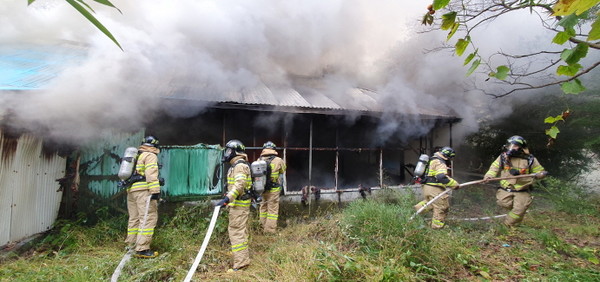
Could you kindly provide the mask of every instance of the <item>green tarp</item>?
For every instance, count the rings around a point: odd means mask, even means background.
[[[174,198],[193,198],[194,196],[213,195],[221,193],[221,185],[222,165],[220,161],[222,150],[219,145],[211,145],[199,144],[192,146],[170,146],[161,148],[161,152],[159,156],[159,162],[162,166],[160,171],[162,176],[165,180],[165,184],[162,188],[165,192],[167,197]]]

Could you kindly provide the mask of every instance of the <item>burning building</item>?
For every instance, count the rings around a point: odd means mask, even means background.
[[[16,0],[0,7],[5,12],[0,38],[0,113],[2,120],[0,245],[47,229],[53,224],[60,207],[67,215],[79,208],[94,209],[108,205],[124,211],[123,192],[117,186],[117,173],[121,155],[127,147],[139,145],[143,135],[152,134],[158,136],[163,147],[159,159],[166,184],[162,189],[164,197],[172,201],[197,199],[222,193],[224,166],[219,162],[222,146],[229,139],[240,139],[246,146],[251,160],[256,159],[263,143],[268,140],[277,144],[279,153],[287,162],[284,191],[287,195],[301,193],[302,187],[314,187],[323,192],[392,186],[408,182],[410,178],[408,165],[414,163],[421,152],[431,153],[435,146],[452,145],[453,125],[465,118],[460,124],[474,125],[474,113],[467,106],[460,109],[461,117],[452,110],[470,102],[459,82],[464,76],[462,64],[422,55],[422,48],[428,44],[411,39],[413,18],[422,7],[398,2],[359,1],[289,3],[279,1],[249,2],[184,1],[175,6],[169,1],[158,1],[150,6],[122,0],[115,4],[123,14],[111,8],[95,9],[98,17],[124,46],[122,51],[62,1],[36,1],[27,8]]]
[[[117,173],[121,155],[126,147],[137,146],[145,134],[154,134],[160,138],[163,150],[160,156],[161,172],[167,183],[162,189],[164,197],[171,200],[195,200],[222,193],[224,168],[220,162],[221,146],[231,139],[238,139],[245,143],[250,160],[257,159],[263,143],[269,140],[275,143],[288,168],[285,178],[284,194],[300,194],[303,187],[312,185],[322,191],[356,190],[360,187],[379,188],[407,183],[410,179],[410,166],[422,152],[432,152],[434,145],[452,145],[452,125],[460,121],[450,108],[402,107],[395,111],[384,110],[385,99],[375,91],[355,86],[329,86],[319,77],[299,77],[291,77],[288,85],[258,85],[233,91],[206,93],[202,85],[175,77],[136,83],[127,89],[158,96],[161,101],[155,115],[141,127],[125,130],[112,129],[99,134],[92,142],[60,144],[43,128],[27,131],[10,122],[15,114],[8,111],[3,114],[1,157],[2,191],[2,242],[6,243],[51,228],[62,200],[62,210],[68,213],[82,207],[91,208],[109,205],[124,212],[123,192],[117,188]],[[79,46],[62,45],[29,49],[16,48],[17,52],[4,51],[2,57],[4,75],[0,85],[3,96],[34,95],[44,89],[68,62],[76,61],[86,55]],[[24,218],[44,218],[27,228],[17,222],[29,222]],[[32,206],[39,208],[36,213],[26,207]]]

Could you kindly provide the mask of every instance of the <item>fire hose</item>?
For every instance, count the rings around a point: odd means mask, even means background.
[[[130,248],[126,253],[115,270],[111,278],[111,282],[116,282],[121,273],[121,271],[124,266],[129,260],[134,250],[134,248]],[[145,212],[143,218],[142,223],[140,227],[140,232],[145,227],[152,195],[150,195],[147,200],[146,203]],[[140,233],[139,232],[136,238],[136,246],[139,241],[141,237]]]
[[[540,175],[545,175],[545,172],[539,172],[541,173],[537,173],[521,175],[506,177],[502,177],[485,179],[467,182],[459,185],[458,188],[463,187],[471,185],[478,184],[491,181],[495,181],[513,179],[523,178],[530,177],[536,177]],[[453,189],[446,189],[446,190],[435,197],[422,206],[417,212],[410,217],[409,221],[411,220],[420,213],[427,208],[427,207],[440,198],[451,191]]]
[[[201,260],[206,249],[211,236],[215,226],[217,219],[221,206],[216,206],[213,213],[208,229],[203,242],[199,251],[192,266],[188,272],[186,278],[185,276],[184,282],[189,282],[193,276]]]

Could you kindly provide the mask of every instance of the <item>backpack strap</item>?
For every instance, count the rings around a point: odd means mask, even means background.
[[[269,191],[271,189],[275,187],[277,187],[278,183],[273,182],[271,177],[272,173],[271,167],[270,165],[272,161],[275,157],[278,157],[275,155],[270,155],[264,159],[267,164],[267,174],[265,186],[265,191]]]

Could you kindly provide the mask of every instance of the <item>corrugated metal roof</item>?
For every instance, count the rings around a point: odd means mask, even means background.
[[[244,89],[237,91],[231,91],[209,95],[203,95],[202,89],[196,87],[180,86],[175,83],[164,83],[169,85],[168,89],[159,87],[145,86],[158,91],[156,94],[168,99],[194,100],[227,104],[257,105],[277,107],[277,111],[290,111],[295,112],[296,109],[303,109],[307,112],[327,113],[328,111],[373,113],[378,114],[384,112],[384,108],[388,107],[377,92],[362,88],[354,87],[349,87],[341,90],[336,88],[337,93],[332,93],[331,89],[316,87],[314,82],[310,85],[296,84],[292,86],[281,86],[271,87],[263,84],[251,89]],[[443,109],[443,105],[435,109],[430,105],[426,108],[422,107],[396,108],[390,112],[413,115],[423,118],[448,118],[452,119],[457,118],[450,108]]]
[[[133,87],[141,92],[154,94],[167,99],[198,101],[223,104],[252,106],[256,105],[277,107],[277,111],[304,112],[317,112],[325,114],[335,111],[342,114],[346,111],[357,112],[368,114],[378,114],[383,112],[386,103],[378,93],[363,88],[353,87],[327,87],[321,78],[291,77],[292,85],[283,85],[261,84],[255,87],[232,91],[214,93],[208,91],[206,85],[200,83],[193,77],[166,77],[158,81],[138,81]],[[43,46],[35,45],[16,45],[0,47],[0,90],[29,90],[42,88],[70,64],[82,60],[85,56],[85,49],[81,46],[65,43]],[[451,109],[416,108],[412,107],[408,109],[394,108],[394,112],[420,116],[424,118],[456,118]]]

